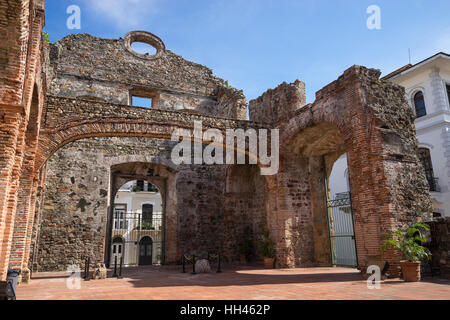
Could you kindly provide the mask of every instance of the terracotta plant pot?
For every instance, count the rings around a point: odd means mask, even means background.
[[[264,257],[264,265],[266,269],[273,269],[275,264],[275,258],[270,258]]]
[[[420,262],[400,261],[400,264],[402,269],[403,277],[406,282],[417,282],[421,280],[420,268],[421,264]]]

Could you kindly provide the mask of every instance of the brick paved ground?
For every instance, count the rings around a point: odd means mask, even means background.
[[[272,299],[424,299],[450,299],[450,281],[439,279],[425,279],[421,282],[415,283],[406,283],[399,279],[383,281],[380,290],[368,290],[366,284],[357,270],[342,268],[321,268],[266,270],[255,267],[227,268],[220,274],[215,273],[194,275],[180,273],[181,267],[169,266],[126,269],[124,273],[124,278],[120,280],[113,278],[86,282],[82,281],[80,290],[69,290],[66,286],[67,275],[63,273],[45,273],[35,274],[31,283],[27,285],[21,285],[18,289],[17,296],[18,300],[27,299],[79,299],[83,300],[102,299],[151,299],[198,300],[259,299],[263,300]]]

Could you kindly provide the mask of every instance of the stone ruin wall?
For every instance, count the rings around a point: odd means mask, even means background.
[[[255,249],[261,226],[267,223],[277,246],[278,266],[284,267],[330,266],[330,243],[327,224],[323,178],[328,175],[333,163],[341,154],[355,146],[368,148],[365,133],[359,133],[357,137],[349,139],[345,134],[366,130],[360,125],[366,121],[375,121],[371,128],[380,134],[372,147],[382,159],[376,166],[369,161],[355,158],[366,153],[349,154],[349,167],[358,182],[352,181],[353,198],[359,254],[363,263],[372,259],[381,259],[377,244],[383,231],[369,227],[380,222],[387,228],[396,220],[398,228],[422,213],[429,213],[430,207],[421,185],[415,182],[425,178],[417,170],[418,162],[411,150],[416,150],[417,142],[412,134],[413,122],[400,90],[396,87],[376,80],[378,76],[372,70],[352,68],[338,80],[318,93],[318,99],[313,105],[305,105],[303,83],[283,84],[250,103],[252,120],[279,126],[283,133],[282,137],[280,173],[273,177],[261,177],[255,168],[250,166],[230,169],[225,166],[193,166],[178,168],[176,181],[177,213],[176,244],[165,246],[175,252],[171,262],[175,262],[182,252],[215,251],[218,247],[229,261],[237,258],[239,243],[246,225],[250,225],[254,234],[253,241]],[[367,101],[347,101],[349,94],[352,100],[355,94],[342,90],[350,72],[364,80]],[[379,207],[385,206],[390,200],[394,207],[388,207],[383,215],[367,216],[368,210],[364,194],[368,193],[360,188],[366,184],[374,194]],[[367,104],[366,113],[353,115],[363,117],[356,122],[349,122],[352,114],[362,103]],[[396,186],[389,194],[381,185]],[[397,195],[395,201],[386,198],[391,194]],[[379,97],[380,86],[385,96]],[[255,250],[254,258],[259,259],[259,253]],[[415,189],[402,188],[413,184]],[[371,202],[369,210],[376,210]],[[85,108],[90,108],[86,101]]]
[[[85,99],[84,112],[93,118],[108,113],[117,113],[118,108],[90,108],[89,101],[128,105],[132,95],[147,95],[153,98],[152,109],[193,112],[205,115],[235,119],[246,119],[247,102],[242,92],[226,85],[206,67],[187,61],[168,50],[160,42],[155,59],[134,53],[127,48],[127,37],[118,40],[102,39],[85,34],[69,35],[51,46],[45,55],[49,61],[47,73],[49,103],[42,122],[47,126],[57,126],[58,120],[55,116],[73,111],[74,119],[78,118],[78,112],[59,98]],[[169,161],[171,141],[146,138],[91,138],[70,143],[55,153],[47,163],[47,180],[43,195],[42,215],[36,214],[42,222],[39,236],[35,231],[38,247],[34,266],[39,270],[63,270],[69,263],[78,262],[90,251],[94,257],[104,257],[109,192],[108,185],[110,168],[107,159],[117,157],[162,157]],[[193,252],[222,251],[226,260],[237,260],[237,249],[244,226],[250,223],[256,234],[260,232],[260,221],[264,220],[265,211],[261,201],[264,188],[254,188],[244,195],[226,191],[227,174],[232,170],[226,166],[191,166],[177,167],[176,183],[168,193],[176,198],[176,203],[169,214],[176,218],[176,230],[168,230],[167,235],[175,235],[166,245],[166,258],[169,263],[178,261],[182,252]],[[133,113],[131,109],[122,108],[124,118]],[[256,235],[254,235],[254,247],[256,247]],[[232,179],[240,179],[234,175]]]
[[[430,226],[430,234],[429,241],[426,245],[430,250],[432,254],[432,262],[435,267],[440,266],[440,276],[446,279],[450,279],[450,216],[445,218],[440,218],[434,221],[426,223]]]
[[[323,195],[317,186],[321,176],[319,157],[325,154],[330,162],[341,149],[325,144],[326,151],[312,141],[305,146],[301,142],[306,127],[314,125],[313,131],[329,134],[318,141],[325,141],[336,132],[332,127],[315,126],[327,120],[338,128],[347,147],[355,217],[358,223],[355,229],[359,260],[363,268],[372,259],[388,258],[397,261],[393,255],[380,257],[379,242],[385,232],[405,225],[417,217],[429,218],[431,203],[423,169],[415,154],[417,147],[411,110],[405,100],[403,89],[379,80],[379,71],[354,66],[344,72],[341,77],[317,93],[316,103],[305,106],[301,99],[301,85],[280,85],[293,93],[271,92],[249,105],[252,120],[275,124],[284,131],[281,138],[283,143],[281,170],[276,177],[266,178],[266,193],[254,196],[255,204],[245,205],[245,198],[237,199],[238,194],[224,182],[211,180],[203,190],[203,184],[192,181],[197,175],[185,170],[180,170],[180,187],[197,195],[194,200],[187,194],[177,203],[191,205],[187,228],[170,234],[187,241],[179,243],[180,251],[188,250],[193,238],[196,246],[206,240],[196,236],[201,230],[196,224],[214,220],[212,211],[216,210],[218,230],[225,228],[220,225],[220,219],[233,219],[251,208],[259,214],[253,221],[267,221],[277,244],[279,266],[304,266],[327,255],[319,248],[324,231],[317,227],[324,218],[318,214],[324,204]],[[9,26],[0,43],[0,68],[3,72],[0,93],[2,138],[0,148],[6,152],[0,160],[4,173],[0,178],[0,279],[4,281],[8,267],[20,268],[26,273],[28,267],[24,261],[29,253],[28,232],[39,233],[31,218],[36,198],[36,208],[43,207],[45,170],[41,171],[42,149],[41,139],[35,157],[34,152],[38,138],[49,139],[44,122],[40,132],[35,128],[41,113],[44,120],[46,110],[45,95],[73,98],[83,98],[111,103],[128,103],[130,94],[152,95],[155,108],[170,110],[185,110],[206,115],[246,119],[245,98],[241,92],[227,86],[207,68],[185,60],[165,49],[163,43],[153,38],[158,47],[157,58],[140,56],[128,50],[130,39],[139,40],[147,37],[142,33],[134,33],[124,39],[115,40],[101,39],[88,35],[71,35],[54,44],[49,45],[42,43],[41,33],[45,18],[43,0],[25,0],[0,5],[1,24]],[[214,197],[214,204],[205,205],[204,190],[218,184],[224,191],[224,197]],[[218,168],[212,174],[198,166],[199,182],[207,177],[228,179],[228,168]],[[67,156],[77,153],[75,141],[59,151]],[[161,122],[166,118],[174,120],[174,126],[185,125],[181,112],[179,119],[164,113]],[[55,219],[62,225],[67,219],[62,208]],[[124,129],[133,128],[129,120],[135,121],[136,116],[132,119],[122,119]],[[224,242],[224,249],[232,255],[238,251]],[[304,152],[316,148],[320,151],[306,158]],[[25,142],[26,129],[30,123],[30,141]],[[60,125],[71,125],[62,113]],[[85,206],[84,220],[93,219]],[[224,235],[232,234],[234,226],[230,225]],[[261,190],[262,181],[258,181],[253,188]],[[237,206],[237,211],[229,210],[227,204]],[[110,125],[114,132],[121,132],[118,128]],[[27,170],[35,163],[37,170]],[[261,203],[265,200],[267,204],[264,211]],[[49,175],[58,175],[49,168]],[[278,105],[283,101],[287,110]],[[211,117],[211,121],[223,121]]]
[[[290,117],[294,116],[296,111],[300,110],[306,103],[305,83],[297,79],[295,82],[288,84],[285,81],[274,89],[270,89],[256,99],[250,101],[249,106],[249,110],[250,120],[255,122],[262,123],[275,124],[283,120],[286,120]]]
[[[394,229],[403,229],[412,221],[419,218],[429,221],[432,208],[427,185],[422,166],[417,156],[418,143],[414,133],[414,120],[412,112],[404,98],[404,89],[391,83],[379,80],[379,70],[355,66],[344,72],[341,77],[318,92],[314,104],[303,105],[298,84],[283,84],[274,90],[270,90],[257,99],[250,102],[250,120],[274,124],[280,129],[281,155],[279,173],[269,181],[268,223],[271,227],[276,241],[279,260],[287,267],[330,264],[330,241],[328,236],[325,195],[323,184],[324,178],[330,174],[333,163],[341,155],[347,151],[358,257],[358,261],[362,269],[373,261],[386,260],[395,261],[395,252],[380,253],[380,247],[387,231]],[[392,269],[398,268],[396,262],[391,262]],[[284,107],[288,109],[284,113],[280,111]],[[391,270],[394,275],[398,270]]]
[[[275,177],[265,178],[260,176],[256,166],[231,167],[225,166],[186,166],[177,168],[175,190],[177,209],[172,213],[177,224],[173,243],[166,243],[168,262],[176,262],[183,252],[221,251],[226,259],[232,261],[237,259],[239,245],[246,225],[251,225],[255,259],[260,259],[256,243],[263,225],[269,225],[277,247],[278,265],[284,267],[324,265],[331,264],[324,191],[322,182],[337,157],[357,144],[366,147],[365,132],[349,139],[364,121],[379,121],[374,124],[385,140],[376,140],[382,151],[395,161],[385,161],[377,170],[388,175],[375,174],[371,179],[380,179],[390,186],[415,184],[419,189],[395,188],[391,191],[400,199],[416,193],[421,187],[413,181],[421,178],[406,171],[415,172],[417,165],[414,157],[405,162],[402,155],[417,147],[412,130],[411,112],[402,105],[401,90],[378,80],[378,76],[365,68],[353,67],[336,81],[317,93],[315,104],[306,105],[304,82],[298,81],[290,84],[284,83],[250,102],[249,109],[251,121],[280,128],[284,135],[282,139],[280,172]],[[89,111],[91,100],[127,105],[131,94],[153,94],[153,109],[183,111],[218,117],[245,119],[246,101],[241,92],[227,86],[207,68],[187,61],[165,49],[157,53],[158,59],[143,59],[128,51],[125,40],[100,39],[89,35],[71,35],[52,45],[49,52],[50,64],[48,75],[51,117],[45,116],[46,125],[55,126],[58,122],[56,109],[60,107],[66,118],[72,107],[83,107],[83,114]],[[403,211],[410,204],[395,200],[398,212],[387,213],[379,217],[364,217],[356,227],[358,234],[364,228],[364,221],[391,223],[393,215],[398,217],[398,225],[412,218]],[[92,111],[92,117],[103,117],[103,113],[123,111],[123,117],[132,116],[133,110],[120,106],[114,107],[97,105]],[[47,169],[49,173],[59,171],[58,166],[51,163],[60,154],[79,156],[73,147],[80,142],[74,142],[55,153]],[[95,243],[84,246],[82,240],[74,251],[86,250],[91,246],[99,248],[103,242],[103,253],[106,231],[101,225]],[[350,166],[358,176],[371,165],[353,160]],[[364,234],[378,240],[380,231],[373,228],[359,236],[360,246],[365,245]],[[355,190],[355,219],[362,210],[366,215],[367,207],[357,207],[361,190]],[[386,189],[375,190],[381,206],[388,202]],[[413,207],[422,202],[424,213],[429,209],[427,199],[419,196]],[[147,154],[144,143],[126,152]],[[61,97],[78,99],[74,105],[65,105]],[[91,140],[98,144],[95,151],[102,150],[107,141]],[[367,105],[368,114],[356,114],[362,105]],[[361,81],[366,87],[354,91],[355,81]],[[65,235],[52,238],[48,248],[65,237]],[[379,256],[371,246],[363,255]],[[169,152],[168,144],[156,151],[162,154]],[[56,215],[62,220],[66,219],[62,208]],[[130,138],[115,138],[118,145]],[[362,122],[354,122],[355,116],[363,117]],[[364,91],[366,102],[358,98]],[[44,268],[54,269],[62,266],[52,265]],[[378,92],[384,92],[388,95],[379,97]],[[108,172],[107,165],[99,171]],[[146,138],[150,144],[157,140]],[[85,163],[85,171],[92,165]],[[79,158],[79,163],[90,160]],[[112,153],[122,154],[119,149]],[[364,176],[360,183],[368,180]]]
[[[110,194],[110,171],[112,165],[149,161],[148,164],[169,163],[172,142],[166,140],[138,137],[134,138],[116,137],[82,139],[67,145],[58,151],[47,163],[47,177],[44,191],[37,250],[34,265],[34,271],[63,271],[71,264],[83,265],[83,258],[89,255],[92,261],[103,262],[105,255],[105,246],[108,242],[107,236],[108,202]],[[193,165],[177,167],[159,175],[167,176],[171,179],[167,186],[166,263],[174,263],[179,262],[182,252],[203,255],[207,252],[221,251],[225,261],[237,261],[239,245],[244,228],[248,225],[252,228],[255,252],[254,259],[260,259],[256,242],[265,219],[264,198],[264,184],[257,167],[239,166],[198,166]],[[247,187],[240,174],[249,172],[245,178],[256,178],[254,183]],[[242,193],[242,189],[236,190],[236,185],[249,189]]]
[[[242,91],[226,86],[223,80],[214,76],[211,70],[201,65],[186,60],[163,47],[155,60],[144,57],[128,50],[124,39],[102,39],[86,34],[70,35],[51,45],[48,53],[50,60],[50,65],[47,73],[49,86],[48,94],[61,97],[90,99],[125,105],[129,104],[132,95],[153,97],[153,109],[196,112],[205,115],[238,119],[246,119],[246,99]]]

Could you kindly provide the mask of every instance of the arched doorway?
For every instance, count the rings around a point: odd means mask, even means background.
[[[140,240],[139,245],[139,265],[152,265],[153,263],[153,241],[150,236],[145,236]]]
[[[160,264],[164,263],[163,258],[164,239],[165,235],[164,222],[164,208],[165,206],[163,196],[156,184],[161,185],[158,177],[146,179],[131,180],[131,176],[117,175],[119,189],[113,194],[112,203],[111,237],[109,238],[112,244],[112,248],[110,252],[111,262],[114,263],[115,250],[114,241],[117,237],[123,238],[123,262],[124,266],[131,266]]]
[[[334,124],[323,122],[307,127],[294,136],[283,155],[281,167],[289,168],[289,179],[285,186],[289,193],[289,200],[298,201],[297,207],[294,207],[293,214],[298,221],[289,231],[291,235],[291,243],[301,244],[308,243],[311,245],[286,245],[286,252],[290,255],[291,261],[286,262],[290,266],[324,266],[339,265],[357,267],[355,239],[350,191],[351,181],[351,169],[346,172],[347,166],[347,147],[339,128]],[[293,215],[285,215],[286,223],[293,224],[289,221]]]
[[[355,238],[353,212],[351,202],[351,198],[350,185],[348,175],[348,171],[347,154],[344,154],[334,162],[331,172],[328,179],[327,204],[330,228],[330,236],[332,252],[332,265],[354,267],[358,266]]]
[[[119,264],[124,254],[124,241],[122,237],[115,237],[112,242],[112,249],[111,247],[112,253],[111,257],[112,259],[111,263],[113,266],[116,261]]]

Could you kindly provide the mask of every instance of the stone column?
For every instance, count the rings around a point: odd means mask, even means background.
[[[325,182],[326,174],[325,160],[324,157],[317,156],[309,158],[309,165],[311,196],[311,213],[313,222],[314,238],[314,259],[317,266],[324,266],[328,267],[332,265],[331,252],[330,233],[328,217],[327,200],[326,186]]]
[[[309,181],[308,162],[307,158],[301,158],[295,154],[283,154],[280,160],[280,169],[278,174],[274,177],[267,179],[267,220],[268,226],[272,239],[275,243],[277,267],[310,267],[314,265],[314,237],[313,224],[310,212],[311,200]]]
[[[34,264],[37,258],[37,252],[39,243],[39,239],[41,218],[42,205],[44,202],[44,192],[46,177],[46,165],[40,169],[39,183],[36,194],[36,199],[34,208],[34,212],[29,213],[34,215],[32,228],[28,230],[30,235],[29,242],[30,240],[30,245],[25,248],[30,250],[25,252],[25,258],[28,259],[28,266],[31,272],[32,270],[33,272]]]
[[[6,111],[4,105],[2,105],[3,115],[3,120],[0,124],[0,136],[1,140],[0,147],[2,154],[0,158],[0,234],[0,280],[5,280],[9,261],[9,250],[11,243],[10,234],[14,224],[15,206],[11,207],[9,204],[10,195],[15,191],[17,187],[14,183],[16,182],[14,175],[17,175],[17,145],[20,140],[19,135],[19,128],[23,121],[21,114],[17,112]]]
[[[20,182],[20,188],[18,198],[18,202],[16,214],[10,260],[9,265],[9,269],[21,269],[22,271],[21,278],[23,282],[29,282],[30,271],[27,266],[28,262],[28,257],[30,250],[31,238],[31,234],[34,218],[34,211],[36,199],[37,189],[39,182],[33,175],[33,168],[29,169],[30,162],[26,159],[24,163],[24,168]]]
[[[6,257],[5,261],[6,263],[3,267],[5,272],[7,271],[10,257],[11,253],[12,239],[16,214],[17,203],[18,197],[20,171],[22,166],[23,161],[24,147],[24,138],[25,134],[24,129],[21,128],[19,131],[17,142],[15,149],[14,163],[11,174],[10,179],[10,185],[9,192],[7,195],[6,212],[5,226],[3,234],[3,241],[1,250],[2,254]]]

